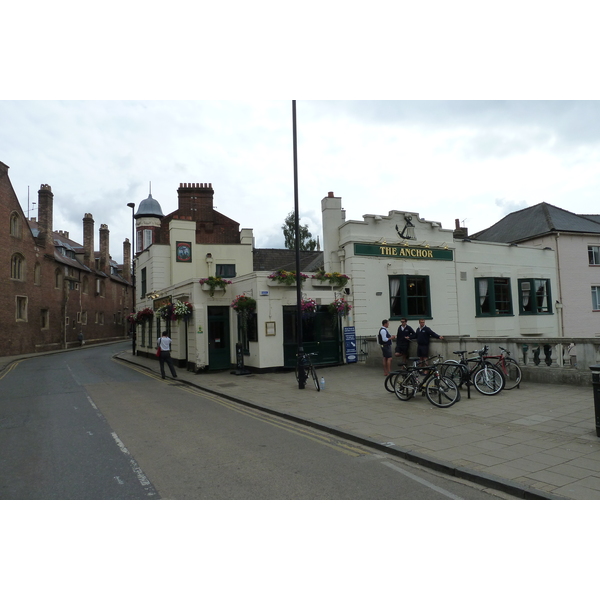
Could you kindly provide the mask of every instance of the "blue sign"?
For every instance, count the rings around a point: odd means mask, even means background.
[[[344,338],[346,361],[348,363],[354,363],[358,361],[357,352],[356,336],[355,331],[355,327],[344,327]]]

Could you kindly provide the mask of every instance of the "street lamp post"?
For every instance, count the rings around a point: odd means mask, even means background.
[[[129,203],[126,205],[132,209],[132,232],[131,255],[132,295],[132,313],[135,313],[136,294],[135,283],[135,217],[134,215],[135,203]],[[132,322],[132,356],[135,356],[136,350],[136,324]]]

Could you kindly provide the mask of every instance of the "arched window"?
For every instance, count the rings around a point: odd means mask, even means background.
[[[12,212],[10,218],[10,235],[21,239],[22,235],[21,219],[17,212]]]
[[[41,286],[41,266],[39,262],[36,262],[34,268],[34,284],[39,286],[40,284]]]
[[[14,254],[11,260],[11,278],[20,281],[24,280],[25,270],[25,260],[22,255],[17,253],[18,254]]]

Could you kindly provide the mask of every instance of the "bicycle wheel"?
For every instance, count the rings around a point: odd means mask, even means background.
[[[398,376],[394,382],[394,392],[398,399],[404,401],[408,401],[415,395],[418,384],[414,373],[410,373],[404,377]]]
[[[504,378],[501,372],[488,364],[485,364],[482,368],[476,371],[473,376],[473,384],[480,393],[489,396],[498,394],[504,388]]]
[[[522,372],[517,362],[513,359],[509,358],[505,358],[505,372],[503,372],[505,379],[505,389],[509,390],[513,389],[519,385],[521,381],[522,377]]]
[[[457,387],[460,387],[466,379],[465,380],[465,375],[466,371],[465,367],[459,363],[455,361],[445,361],[440,367],[440,372],[441,376],[446,377],[450,379],[455,383]]]
[[[428,400],[435,406],[441,408],[445,408],[451,406],[460,400],[460,392],[457,386],[453,380],[443,376],[438,377],[432,377],[427,383],[425,389]]]
[[[394,393],[395,379],[400,375],[404,375],[407,373],[398,371],[392,371],[386,378],[384,382],[385,389],[390,393]]]
[[[320,391],[320,385],[316,371],[315,367],[311,365],[308,368],[310,371],[315,387],[317,391]]]

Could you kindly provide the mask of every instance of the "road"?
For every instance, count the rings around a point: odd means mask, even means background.
[[[495,499],[508,497],[424,469],[377,451],[271,415],[189,386],[164,380],[143,369],[111,358],[123,345],[107,345],[22,360],[0,374],[0,499]]]

